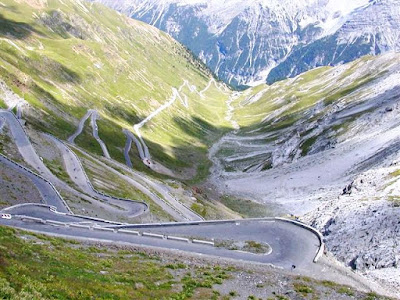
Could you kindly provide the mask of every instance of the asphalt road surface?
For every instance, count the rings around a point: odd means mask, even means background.
[[[164,248],[243,261],[248,261],[266,264],[270,264],[290,270],[294,264],[298,269],[307,269],[313,262],[315,255],[319,248],[319,240],[312,232],[292,224],[280,221],[248,221],[242,220],[237,223],[204,224],[179,226],[146,228],[138,229],[144,232],[158,232],[156,233],[178,236],[196,237],[223,239],[230,239],[238,241],[251,241],[267,243],[271,246],[272,252],[267,255],[231,250],[225,248],[152,237],[140,236],[130,234],[96,230],[85,228],[78,228],[52,225],[20,220],[15,218],[10,220],[0,219],[0,224],[51,234],[57,234],[73,238],[75,237],[87,239],[109,241],[116,243],[121,242],[139,245]]]
[[[99,117],[99,115],[97,111],[93,111],[92,115],[91,116],[91,124],[93,131],[93,133],[92,131],[93,136],[99,144],[105,157],[110,159],[110,156],[107,148],[105,144],[100,138],[98,133],[98,129],[97,120]]]
[[[67,139],[68,142],[73,143],[74,143],[75,139],[82,133],[84,125],[87,119],[91,116],[94,111],[95,110],[88,110],[86,113],[79,122],[76,132]]]
[[[139,140],[135,137],[133,133],[128,130],[124,129],[123,132],[126,136],[127,137],[127,141],[126,146],[124,151],[125,159],[127,163],[128,166],[132,168],[132,163],[129,156],[129,152],[131,148],[132,142],[134,142],[135,143],[138,150],[139,155],[141,160],[143,161],[146,157],[145,158],[143,147]]]

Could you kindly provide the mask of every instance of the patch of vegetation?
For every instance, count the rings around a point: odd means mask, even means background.
[[[122,131],[122,128],[117,125],[111,121],[103,118],[97,120],[97,123],[99,132],[99,136],[103,141],[107,141],[106,145],[110,155],[114,159],[122,163],[125,163],[125,159],[122,151],[120,150],[124,149],[126,138]]]
[[[239,294],[235,291],[230,291],[229,294],[229,296],[234,297],[238,295]]]
[[[331,287],[329,288],[333,287],[337,287],[339,285],[334,282],[326,280],[323,281],[321,281],[322,285],[326,287]]]
[[[212,289],[213,285],[220,284],[229,277],[227,271],[220,268],[203,267],[194,269],[183,276],[173,275],[169,264],[162,263],[158,258],[143,253],[126,250],[122,251],[116,251],[98,247],[86,247],[75,242],[61,239],[57,239],[36,234],[29,234],[0,226],[0,299],[177,299],[187,299],[201,288],[210,293],[217,295]],[[24,239],[18,238],[23,233]]]
[[[239,248],[236,244],[235,241],[231,240],[216,240],[215,243],[215,247],[226,248],[224,249],[233,250],[239,250]]]
[[[301,154],[302,156],[306,156],[314,143],[315,143],[318,138],[318,136],[314,136],[304,141],[300,147],[302,151]]]
[[[187,181],[188,186],[189,185],[192,185],[197,184],[202,182],[208,177],[210,173],[210,169],[212,165],[211,161],[208,160],[208,159],[202,161],[197,165],[197,169],[196,174],[191,180]]]
[[[166,265],[166,268],[173,269],[173,270],[180,269],[185,269],[188,267],[185,264],[181,263],[177,263],[175,264],[170,264]]]
[[[389,174],[391,177],[399,177],[400,175],[400,169],[398,170],[397,170]]]
[[[225,279],[227,279],[230,277],[227,272],[227,270],[224,270],[219,267],[209,268],[204,268],[202,267],[197,269],[197,272],[194,274],[191,272],[186,273],[182,280],[183,285],[182,290],[178,297],[172,299],[185,299],[193,297],[196,289],[202,288],[211,289],[215,285],[221,285]],[[220,294],[217,292],[213,292],[213,296],[209,299],[218,299],[214,297]]]
[[[230,250],[237,250],[244,251],[256,254],[265,254],[269,252],[271,248],[268,244],[254,241],[249,241],[241,242],[243,241],[225,240],[219,239],[215,241],[215,246],[217,247],[224,248]]]
[[[53,160],[49,160],[45,158],[43,158],[43,161],[44,163],[49,169],[53,174],[62,180],[70,185],[73,185],[73,183],[67,172],[65,170],[63,166],[59,161],[55,159]]]
[[[191,205],[191,209],[204,218],[207,214],[207,207],[205,206],[200,202],[196,202]]]
[[[84,127],[82,133],[75,139],[75,143],[79,146],[91,153],[95,154],[102,157],[103,153],[100,145],[97,141],[93,136],[92,133],[92,128],[88,125],[88,121]]]
[[[273,299],[280,300],[291,300],[287,297],[282,295],[276,294],[274,298],[271,297],[267,299],[270,300],[275,300]]]
[[[373,292],[369,292],[371,293],[368,293],[364,299],[365,300],[378,300],[383,299],[385,298],[381,297],[375,293]]]
[[[262,243],[254,241],[246,241],[244,246],[241,250],[257,254],[263,254],[268,253],[271,249],[269,245],[265,243]]]
[[[338,293],[347,295],[348,296],[354,296],[354,291],[352,290],[348,287],[339,287],[337,290]]]
[[[388,199],[393,203],[394,207],[400,207],[400,197],[396,196],[389,196]]]
[[[239,213],[241,216],[249,218],[265,217],[272,216],[273,212],[269,210],[265,205],[250,200],[240,199],[229,195],[225,195],[220,198],[220,202],[232,210]]]
[[[3,100],[3,99],[0,98],[0,108],[2,109],[6,109],[7,107],[7,106]]]
[[[304,296],[307,296],[308,294],[312,294],[314,291],[310,286],[302,282],[297,282],[293,284],[294,288],[295,291],[300,294]]]

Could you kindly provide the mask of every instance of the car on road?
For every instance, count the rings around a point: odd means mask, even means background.
[[[1,214],[1,218],[4,219],[11,219],[12,218],[10,214]]]

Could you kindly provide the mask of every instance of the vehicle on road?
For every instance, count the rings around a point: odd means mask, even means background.
[[[1,218],[4,219],[10,219],[13,217],[9,214],[1,214]]]

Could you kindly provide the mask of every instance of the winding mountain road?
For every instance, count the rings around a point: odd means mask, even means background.
[[[167,102],[159,107],[140,122],[134,125],[133,129],[140,140],[137,140],[133,133],[128,130],[122,130],[127,137],[127,139],[124,152],[126,163],[129,167],[132,167],[132,163],[129,154],[130,148],[131,150],[132,140],[136,144],[141,160],[152,169],[157,170],[151,162],[151,156],[148,148],[141,134],[140,130],[144,125],[155,117],[160,113],[175,103],[178,98],[185,108],[189,108],[189,104],[187,95],[183,93],[183,98],[181,95],[182,91],[185,86],[188,88],[191,93],[197,93],[201,98],[205,98],[204,97],[203,93],[207,91],[210,87],[212,83],[216,84],[215,80],[211,79],[206,88],[200,92],[198,92],[196,86],[190,85],[188,81],[184,80],[183,84],[178,88],[172,88],[172,95]]]
[[[14,216],[11,220],[0,219],[0,224],[52,235],[89,240],[113,242],[112,244],[120,243],[168,249],[175,251],[180,251],[239,261],[246,261],[264,264],[269,264],[290,270],[294,264],[297,269],[307,270],[311,268],[316,255],[320,248],[320,242],[317,236],[308,230],[286,221],[271,218],[269,219],[188,223],[151,224],[147,225],[115,225],[86,221],[66,215],[52,213],[44,208],[36,208],[32,213],[24,207],[6,211]],[[224,241],[235,241],[241,243],[248,241],[259,243],[268,244],[272,250],[264,254],[257,254],[252,252],[229,250],[224,245]],[[30,220],[14,213],[32,214],[38,220]],[[208,243],[196,243],[196,239],[203,241],[215,240],[218,244],[214,247]],[[166,237],[178,237],[176,239]]]
[[[98,133],[98,129],[97,120],[99,117],[98,113],[97,111],[93,111],[93,112],[91,115],[91,124],[93,131],[93,136],[99,144],[102,150],[104,157],[108,158],[109,159],[111,158],[109,154],[108,150],[105,144],[100,138]]]
[[[204,89],[199,92],[200,97],[203,98],[205,97],[204,94],[211,86],[213,82],[215,85],[216,83],[215,79],[212,78]]]
[[[131,185],[142,192],[146,195],[177,221],[202,220],[202,218],[192,211],[186,207],[170,194],[166,187],[130,170],[129,168],[121,164],[118,164],[118,167],[122,168],[126,171],[130,173],[131,176],[124,175],[113,168],[109,166],[103,162],[97,160],[97,164],[106,170],[126,181]],[[84,155],[89,155],[81,150],[77,148],[75,149],[80,152]],[[73,172],[80,172],[77,167]],[[74,176],[72,172],[71,177],[74,181]],[[157,193],[151,192],[150,188],[154,190]],[[157,195],[156,193],[161,194],[162,198]],[[116,163],[114,162],[110,160],[110,163]]]
[[[45,165],[34,149],[29,139],[20,123],[11,112],[4,110],[0,110],[0,117],[3,117],[8,123],[16,145],[19,151],[26,163],[33,167],[40,177],[44,177],[41,179],[60,187],[69,192],[91,202],[94,200],[77,191],[51,173],[51,172]],[[148,206],[143,202],[130,201],[114,198],[96,193],[89,189],[88,190],[82,189],[84,191],[98,199],[100,196],[102,200],[106,201],[106,208],[111,211],[115,211],[127,215],[127,217],[133,217],[138,216],[148,211]],[[60,195],[58,198],[58,204],[53,203],[55,198],[52,198],[52,205],[56,207],[60,212],[65,210],[61,207],[66,207],[67,211],[70,211]],[[75,172],[71,178],[79,182],[78,186],[83,185],[82,180],[82,173]],[[71,161],[72,164],[66,163],[67,169],[77,167],[81,163]],[[13,163],[9,164],[17,171],[21,171],[21,167],[16,163],[9,160]],[[48,193],[47,189],[39,190],[40,193],[44,194]],[[40,188],[45,185],[39,185],[38,187]],[[29,172],[33,172],[25,168]],[[43,199],[47,201],[47,197]]]
[[[129,153],[131,149],[132,143],[133,142],[135,143],[141,160],[143,160],[146,158],[144,152],[143,147],[141,143],[135,136],[132,132],[124,128],[123,133],[126,135],[127,139],[124,151],[124,154],[127,166],[131,168],[133,167],[133,165],[130,158]]]
[[[193,211],[185,206],[179,201],[174,197],[171,194],[166,186],[160,183],[155,182],[154,180],[150,180],[143,175],[140,175],[134,172],[130,169],[126,169],[126,167],[119,165],[120,168],[123,168],[130,173],[137,179],[149,186],[162,195],[169,205],[174,207],[175,212],[173,214],[177,220],[182,220],[181,215],[186,220],[199,221],[204,219]],[[144,160],[144,155],[142,146],[138,139],[134,135],[133,133],[128,130],[124,129],[123,131],[126,135],[127,139],[125,146],[124,152],[126,164],[129,168],[133,167],[129,154],[132,145],[132,141],[134,141],[139,151],[140,158]],[[155,202],[171,213],[170,208],[165,208],[164,201],[160,199],[160,197],[156,196],[159,200]],[[176,211],[179,211],[180,216],[176,216]],[[146,195],[150,196],[147,192]]]
[[[133,128],[140,141],[142,144],[144,152],[144,155],[146,159],[151,159],[150,153],[148,148],[141,135],[140,130],[145,124],[155,117],[164,110],[171,106],[177,99],[182,97],[179,95],[179,91],[175,88],[172,88],[172,95],[169,100],[147,116],[146,118],[139,123],[134,125]]]
[[[81,216],[77,216],[70,213],[67,205],[49,181],[66,185],[49,171],[35,151],[20,123],[11,112],[0,110],[0,117],[7,121],[17,146],[25,161],[42,174],[36,174],[1,155],[0,162],[12,167],[31,179],[38,188],[43,198],[43,202],[51,206],[36,204],[19,205],[1,210],[12,215],[12,219],[0,219],[0,224],[47,234],[71,238],[137,245],[183,251],[192,253],[241,261],[248,261],[265,264],[269,264],[288,269],[295,265],[300,269],[308,269],[312,264],[314,259],[322,253],[323,245],[321,236],[312,228],[289,220],[274,218],[247,220],[205,221],[184,223],[152,224],[123,224]],[[53,137],[47,135],[59,148],[66,163],[68,173],[79,188],[88,193],[95,192],[88,179],[78,158],[64,143]],[[242,243],[248,241],[268,244],[273,251],[263,254],[258,254],[241,251],[228,250],[223,244],[230,241]],[[143,176],[141,180],[169,197],[173,198],[165,187],[153,182]],[[140,185],[135,180],[118,172],[104,163],[98,162],[101,166],[121,175],[130,183]],[[214,239],[222,242],[221,247],[212,247]],[[186,209],[182,204],[181,210]],[[200,217],[193,214],[193,218]],[[136,205],[141,203],[129,203]]]
[[[18,119],[22,119],[22,107],[28,104],[27,103],[25,100],[21,99],[20,99],[16,101],[14,101],[8,105],[8,111],[12,111],[15,107],[16,111],[16,118]]]
[[[113,160],[109,160],[109,164],[110,163],[116,167],[122,169],[128,173],[129,173],[129,176],[125,176],[106,165],[101,164],[106,168],[109,168],[109,170],[124,179],[128,181],[128,182],[134,180],[134,182],[139,183],[149,189],[154,190],[157,194],[162,195],[163,200],[158,196],[156,196],[158,200],[155,202],[159,205],[164,208],[166,204],[170,207],[172,206],[175,211],[179,211],[180,216],[181,216],[179,220],[184,221],[184,220],[199,221],[204,220],[201,216],[186,206],[175,197],[171,193],[168,187],[164,184],[152,178],[150,178],[144,174],[139,173],[128,167],[118,162]],[[184,219],[181,217],[185,215]]]
[[[101,193],[94,189],[79,159],[74,152],[70,149],[61,141],[54,137],[50,135],[46,135],[57,147],[59,149],[65,164],[67,172],[73,182],[84,192],[92,197],[98,198],[108,203],[116,205],[122,207],[127,212],[129,217],[135,217],[147,212],[149,208],[147,204],[141,201],[117,198]]]
[[[0,117],[4,118],[8,124],[15,143],[19,151],[26,163],[33,167],[40,175],[45,177],[49,181],[56,183],[60,182],[60,180],[50,172],[50,171],[44,164],[34,149],[23,128],[15,116],[9,111],[4,110],[0,110]]]
[[[74,134],[70,136],[67,140],[69,143],[74,144],[76,138],[82,133],[84,125],[88,118],[91,117],[92,134],[93,136],[99,144],[102,150],[103,154],[106,158],[110,158],[110,156],[107,148],[105,144],[100,138],[98,133],[98,129],[97,120],[99,117],[99,115],[97,111],[93,109],[89,109],[86,113],[81,119],[79,122],[77,129]]]
[[[103,200],[107,203],[118,207],[124,210],[128,217],[132,218],[140,215],[148,211],[148,205],[143,202],[126,199],[117,198],[100,193],[93,188],[82,166],[78,157],[64,143],[52,136],[46,135],[59,149],[64,161],[66,168],[68,174],[74,183],[85,193],[92,197]],[[9,123],[15,142],[25,161],[35,169],[42,176],[54,184],[62,187],[68,191],[85,199],[85,195],[78,193],[68,185],[53,175],[36,153],[20,123],[11,112],[0,110],[0,117]],[[176,199],[170,195],[166,188],[158,184],[153,183],[146,178],[142,178],[146,183],[150,183],[154,189],[165,197],[165,201],[152,192],[142,184],[131,178],[118,172],[104,163],[97,161],[101,166],[111,172],[125,180],[149,197],[176,220],[180,221],[197,220],[202,220],[202,218],[186,207]],[[57,205],[52,204],[61,210],[61,206]],[[14,163],[14,168],[19,169]],[[42,192],[46,194],[47,190]]]
[[[74,143],[76,138],[82,133],[84,125],[86,121],[92,114],[94,110],[88,110],[86,113],[79,122],[76,132],[67,139],[68,142],[73,144]]]
[[[12,161],[0,153],[0,165],[2,164],[6,165],[11,168],[16,169],[20,173],[27,177],[31,180],[38,190],[42,198],[42,203],[52,206],[57,208],[57,211],[64,213],[70,213],[70,210],[68,206],[57,191],[53,185],[42,177],[36,174],[23,166],[16,163]]]
[[[131,139],[127,136],[126,142],[125,143],[124,152],[124,156],[126,164],[129,168],[133,168],[133,166],[129,153],[132,146],[132,139]]]

